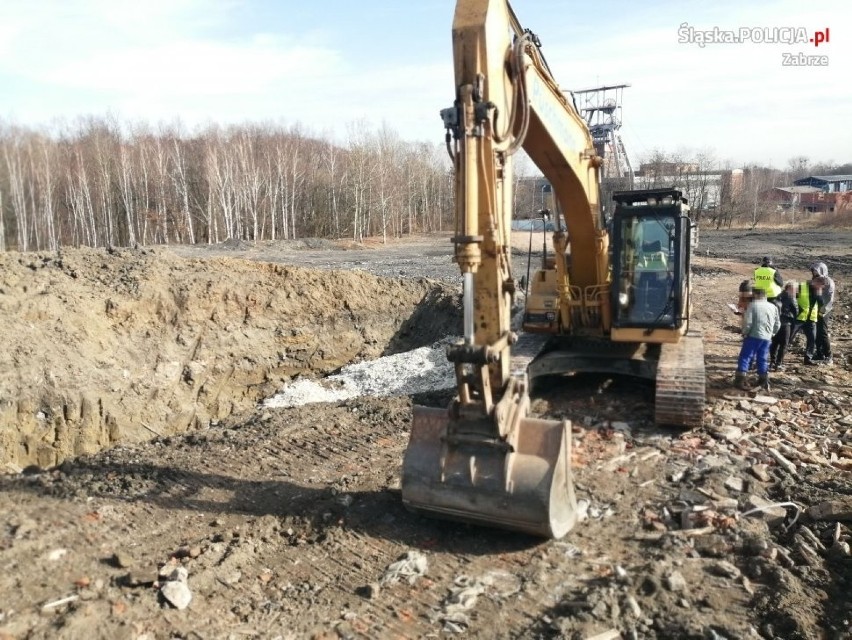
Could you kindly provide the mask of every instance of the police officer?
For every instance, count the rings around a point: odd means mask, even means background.
[[[779,271],[774,268],[772,258],[768,256],[762,258],[761,266],[755,269],[754,274],[754,288],[763,290],[766,294],[766,299],[771,302],[776,302],[776,299],[784,289],[784,281]]]

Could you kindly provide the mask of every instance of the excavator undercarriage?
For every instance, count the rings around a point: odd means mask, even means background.
[[[408,508],[431,516],[513,530],[558,540],[576,524],[576,504],[572,473],[572,428],[569,420],[555,421],[522,417],[510,430],[510,437],[496,437],[493,420],[461,417],[455,402],[450,409],[414,406],[411,434],[403,465],[403,502]],[[536,378],[581,373],[601,373],[640,378],[655,382],[655,424],[679,427],[701,426],[705,403],[705,377],[702,335],[692,329],[676,344],[639,344],[553,337],[525,332],[513,347],[512,373],[524,382],[515,416],[527,414],[530,388]]]

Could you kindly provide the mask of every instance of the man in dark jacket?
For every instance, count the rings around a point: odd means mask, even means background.
[[[835,281],[829,277],[827,265],[821,261],[811,265],[811,271],[815,278],[821,278],[824,283],[821,295],[821,303],[816,322],[816,345],[814,361],[821,364],[832,364],[832,356],[830,338],[830,315],[835,299]]]
[[[783,292],[777,298],[776,302],[780,307],[780,328],[773,337],[770,348],[770,368],[774,371],[784,371],[783,361],[786,350],[789,343],[793,326],[799,313],[799,309],[796,297],[796,282],[791,280],[785,283]]]

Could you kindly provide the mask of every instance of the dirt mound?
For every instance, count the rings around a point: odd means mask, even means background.
[[[330,373],[353,361],[422,346],[459,329],[460,321],[454,290],[431,281],[381,279],[363,272],[321,271],[235,259],[181,259],[165,250],[79,250],[47,254],[0,254],[0,308],[6,321],[0,330],[6,348],[0,359],[0,463],[49,467],[70,456],[91,453],[116,442],[136,441],[204,426],[252,406],[295,375]]]
[[[727,275],[732,273],[730,270],[719,267],[708,267],[700,265],[697,265],[692,267],[692,272],[694,276],[706,276]]]

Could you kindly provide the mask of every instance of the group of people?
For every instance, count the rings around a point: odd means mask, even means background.
[[[771,257],[766,256],[755,270],[753,281],[746,280],[740,286],[740,299],[737,307],[742,316],[743,341],[738,360],[734,383],[739,388],[746,389],[746,375],[756,359],[759,386],[768,392],[770,371],[784,370],[783,360],[788,346],[800,331],[804,333],[806,341],[804,365],[832,364],[830,333],[830,315],[835,299],[835,282],[829,277],[826,263],[818,262],[811,265],[812,279],[800,282],[784,281],[780,273],[774,266]]]

